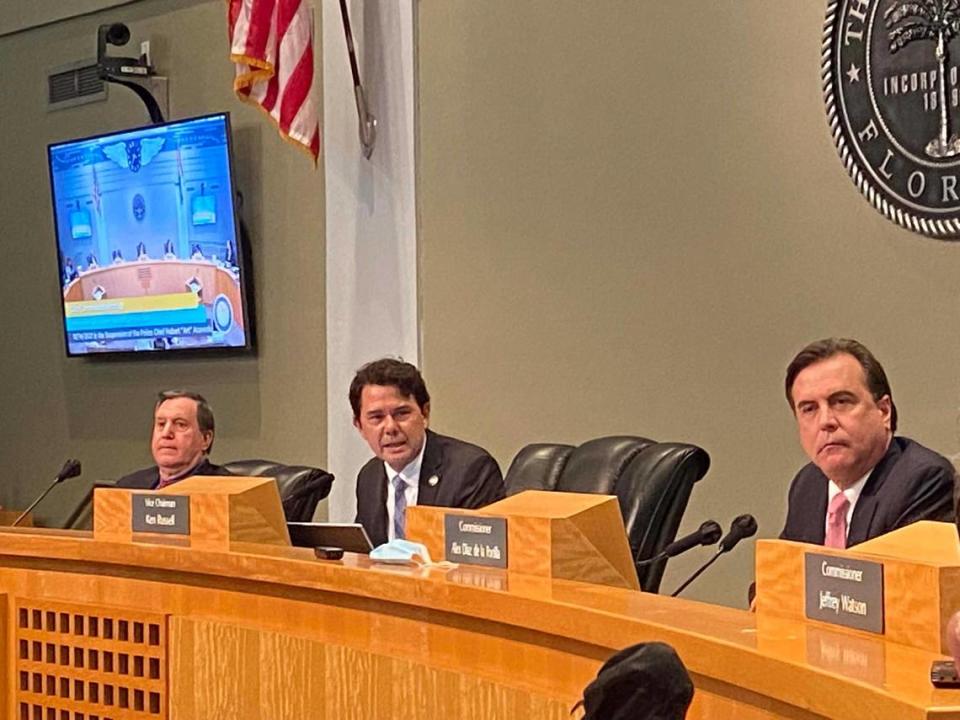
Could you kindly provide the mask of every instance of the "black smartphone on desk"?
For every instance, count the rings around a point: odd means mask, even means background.
[[[318,546],[313,548],[315,555],[318,559],[329,560],[338,560],[343,557],[344,551],[342,548],[330,546]]]
[[[935,687],[942,688],[960,688],[960,675],[958,675],[957,668],[952,660],[947,660],[943,661],[934,661],[931,665],[930,674],[931,682]]]

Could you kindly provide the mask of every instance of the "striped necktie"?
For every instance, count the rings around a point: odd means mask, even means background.
[[[405,522],[406,500],[405,491],[407,484],[402,476],[398,475],[393,478],[394,494],[394,510],[393,519],[394,535],[395,539],[405,539]]]

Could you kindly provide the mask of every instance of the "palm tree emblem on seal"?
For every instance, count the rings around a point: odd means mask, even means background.
[[[960,0],[915,0],[893,3],[883,15],[888,34],[890,52],[894,54],[916,40],[936,40],[935,55],[938,66],[939,134],[926,145],[925,151],[928,156],[935,158],[951,157],[960,154],[960,136],[950,133],[950,119],[947,101],[946,76],[949,63],[949,43],[960,31]]]
[[[932,237],[960,241],[960,61],[960,0],[827,0],[822,39],[821,76],[828,126],[842,164],[865,199],[886,217],[904,228]]]

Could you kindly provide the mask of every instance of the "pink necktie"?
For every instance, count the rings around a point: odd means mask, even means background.
[[[840,491],[831,501],[828,510],[825,546],[835,548],[845,548],[847,526],[846,515],[850,503],[845,494]]]

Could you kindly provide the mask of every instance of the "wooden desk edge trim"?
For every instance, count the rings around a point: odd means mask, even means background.
[[[882,687],[836,675],[828,670],[768,655],[757,649],[754,641],[755,617],[746,611],[710,606],[701,603],[565,581],[543,581],[539,578],[528,578],[551,588],[548,597],[538,598],[522,591],[510,593],[510,602],[477,602],[477,594],[503,596],[504,591],[451,582],[441,575],[423,576],[423,571],[403,572],[290,557],[193,550],[176,546],[95,542],[88,537],[10,532],[0,552],[0,565],[29,569],[28,560],[36,560],[66,573],[79,566],[112,575],[120,568],[129,568],[131,575],[155,574],[149,579],[159,582],[190,576],[230,582],[328,593],[381,602],[387,602],[516,627],[612,651],[634,642],[661,640],[676,646],[691,672],[794,706],[819,711],[796,685],[815,683],[848,694],[863,695],[864,700],[879,697],[915,712],[926,712]],[[728,621],[742,615],[744,643],[664,623],[664,606],[684,604],[684,612],[671,611],[670,618],[699,616],[708,621],[711,615],[728,615]],[[639,607],[627,607],[623,613],[581,605],[570,599],[555,599],[556,591],[620,597],[626,605],[653,604],[652,618],[641,616]],[[758,677],[748,669],[759,658],[782,668],[782,673],[768,673],[768,677]],[[798,673],[807,677],[804,683],[783,683],[777,679],[790,675],[796,680]],[[292,573],[300,573],[310,567],[313,577],[290,579]],[[543,613],[544,603],[556,612]],[[89,551],[96,545],[96,559]]]

